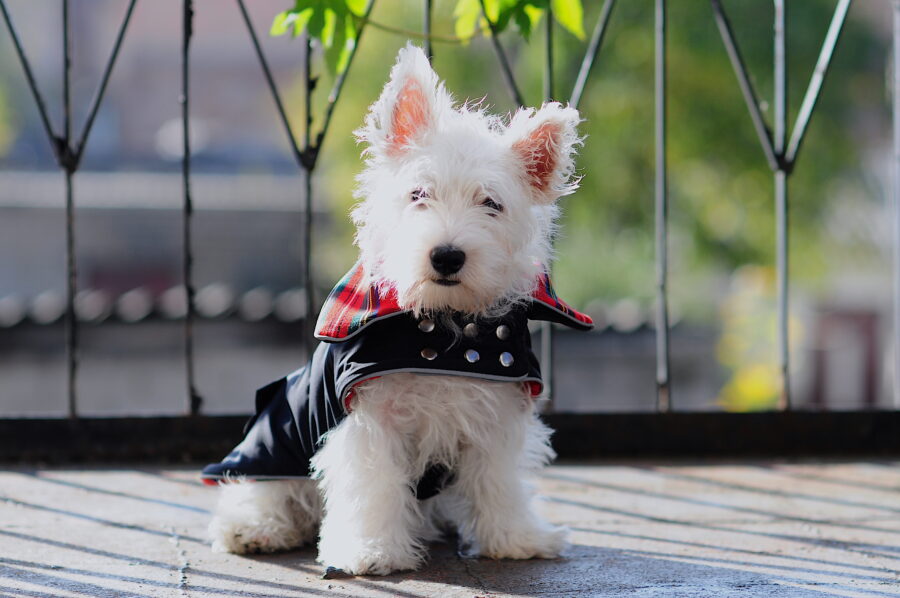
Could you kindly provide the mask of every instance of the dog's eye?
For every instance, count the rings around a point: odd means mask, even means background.
[[[422,199],[426,199],[429,198],[429,194],[425,189],[421,188],[415,188],[410,194],[410,198],[413,203],[418,201]]]
[[[486,207],[490,209],[494,212],[498,213],[503,211],[503,206],[498,203],[491,198],[487,196],[481,203],[481,205]],[[492,213],[491,215],[493,216],[496,215]]]

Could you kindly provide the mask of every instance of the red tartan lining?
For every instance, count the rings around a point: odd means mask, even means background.
[[[548,275],[546,271],[539,276],[537,285],[535,290],[532,294],[532,299],[560,312],[569,317],[587,325],[593,325],[593,320],[589,316],[578,311],[573,308],[560,298],[556,296]]]
[[[380,376],[375,376],[373,377],[367,378],[360,380],[356,382],[348,389],[346,397],[344,399],[344,408],[347,414],[351,413],[350,403],[355,395],[355,387],[362,383],[380,378]]]
[[[341,340],[353,335],[372,321],[402,312],[393,288],[383,289],[363,282],[365,275],[364,268],[358,263],[338,283],[325,302],[317,326],[316,336],[323,339]],[[579,312],[556,296],[548,275],[545,271],[538,278],[535,290],[532,295],[532,299],[584,325],[590,326],[594,323],[590,317]]]

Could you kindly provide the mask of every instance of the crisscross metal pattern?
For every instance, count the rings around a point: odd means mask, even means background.
[[[852,0],[838,0],[797,116],[788,134],[786,0],[774,0],[774,118],[771,128],[766,121],[722,0],[710,0],[713,15],[767,164],[773,172],[776,213],[776,263],[778,286],[778,351],[782,380],[780,409],[791,409],[788,321],[789,309],[788,242],[788,184],[826,79]],[[67,292],[66,304],[68,408],[71,419],[78,418],[77,380],[79,339],[74,307],[78,270],[75,261],[74,180],[128,30],[138,0],[129,0],[79,134],[73,137],[71,113],[71,66],[69,0],[62,0],[62,127],[57,129],[49,117],[46,98],[39,88],[21,40],[5,1],[0,0],[0,10],[48,141],[65,180]],[[304,121],[299,134],[288,118],[282,98],[244,1],[236,0],[236,7],[244,23],[291,150],[304,182],[298,204],[304,208],[303,242],[305,251],[302,278],[306,311],[304,342],[309,353],[316,313],[312,269],[312,176],[336,106],[351,68],[347,67],[335,80],[322,115],[320,130],[312,131],[311,92],[315,82],[310,68],[311,46],[308,36],[303,38]],[[666,138],[666,102],[668,95],[666,76],[666,0],[654,0],[655,68],[655,183],[657,408],[661,413],[674,409],[669,363],[668,216]],[[192,0],[182,0],[181,101],[183,141],[183,275],[186,294],[185,347],[187,401],[186,413],[199,415],[202,401],[194,379],[192,324],[194,316],[190,124],[190,47],[195,7]],[[576,107],[581,103],[610,26],[616,0],[604,0],[567,101]],[[502,39],[480,0],[483,15],[491,32],[490,42],[510,97],[518,105],[527,104]],[[895,177],[893,188],[896,235],[900,239],[900,60],[893,60],[894,159]],[[543,100],[561,99],[556,92],[552,12],[550,7],[545,15]],[[894,277],[894,346],[900,346],[900,243],[895,242]],[[552,327],[546,323],[542,328],[542,360],[546,369],[546,390],[552,398]],[[423,25],[426,53],[433,58],[432,0],[423,0]],[[357,41],[348,58],[351,66],[376,1],[370,0],[359,20]],[[892,0],[894,23],[894,57],[900,55],[900,0]],[[900,351],[895,351],[894,405],[900,409]]]

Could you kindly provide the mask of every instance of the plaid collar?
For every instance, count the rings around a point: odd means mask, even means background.
[[[367,279],[362,264],[358,262],[337,284],[326,300],[320,313],[316,327],[316,338],[327,341],[342,341],[355,335],[373,322],[408,312],[399,306],[394,289],[372,285]],[[547,270],[539,276],[528,311],[528,319],[553,321],[580,330],[590,330],[594,325],[590,317],[577,311],[555,295]]]

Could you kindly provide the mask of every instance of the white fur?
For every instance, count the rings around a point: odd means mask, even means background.
[[[279,482],[250,483],[237,479],[221,485],[219,498],[214,517],[208,529],[214,551],[243,554],[272,552],[296,548],[315,541],[322,514],[321,498],[314,481],[304,479]]]
[[[417,311],[447,308],[486,315],[530,296],[538,269],[551,260],[550,241],[557,209],[552,201],[578,187],[573,177],[573,152],[580,142],[575,129],[580,119],[576,110],[551,102],[539,110],[519,109],[506,128],[500,119],[467,105],[454,110],[452,97],[442,88],[420,49],[410,46],[402,50],[389,82],[357,135],[366,144],[366,167],[358,178],[357,197],[361,200],[352,214],[358,230],[356,239],[364,265],[374,278],[396,289],[401,303]],[[430,120],[419,136],[399,153],[389,146],[392,109],[408,77],[416,78],[429,103]],[[545,122],[558,125],[559,133],[555,150],[560,162],[546,190],[535,190],[523,174],[523,156],[513,147]],[[435,285],[428,255],[433,247],[445,244],[455,245],[466,253],[466,264],[459,275],[460,285],[452,287]],[[490,217],[479,202],[489,195],[505,208],[497,217]],[[414,203],[410,201],[411,190],[421,187],[431,191],[430,199]]]
[[[548,430],[537,417],[534,403],[519,384],[491,382],[455,376],[392,374],[358,385],[350,414],[330,433],[313,460],[314,480],[226,484],[210,530],[215,549],[242,552],[288,549],[312,541],[320,519],[319,561],[352,574],[382,574],[419,567],[427,557],[425,543],[438,537],[447,525],[456,530],[467,555],[500,558],[556,557],[565,545],[566,531],[542,521],[531,508],[533,492],[523,479],[553,459]],[[575,190],[573,153],[580,141],[575,129],[580,119],[576,110],[552,102],[538,110],[522,109],[508,123],[471,106],[456,107],[419,49],[408,45],[400,54],[380,99],[372,106],[358,137],[367,144],[365,169],[358,178],[358,204],[353,212],[361,260],[376,283],[394,289],[402,306],[418,313],[466,312],[475,316],[499,315],[531,294],[539,268],[548,262],[557,209],[554,200]],[[429,256],[433,248],[451,244],[467,255],[456,286],[440,286]],[[456,479],[436,497],[419,502],[413,492],[417,479],[435,462],[452,469]],[[533,165],[552,164],[553,170],[535,178]],[[482,204],[488,196],[504,208],[499,213]],[[425,189],[427,197],[413,202],[412,190]],[[315,487],[316,483],[324,503],[324,516]]]

